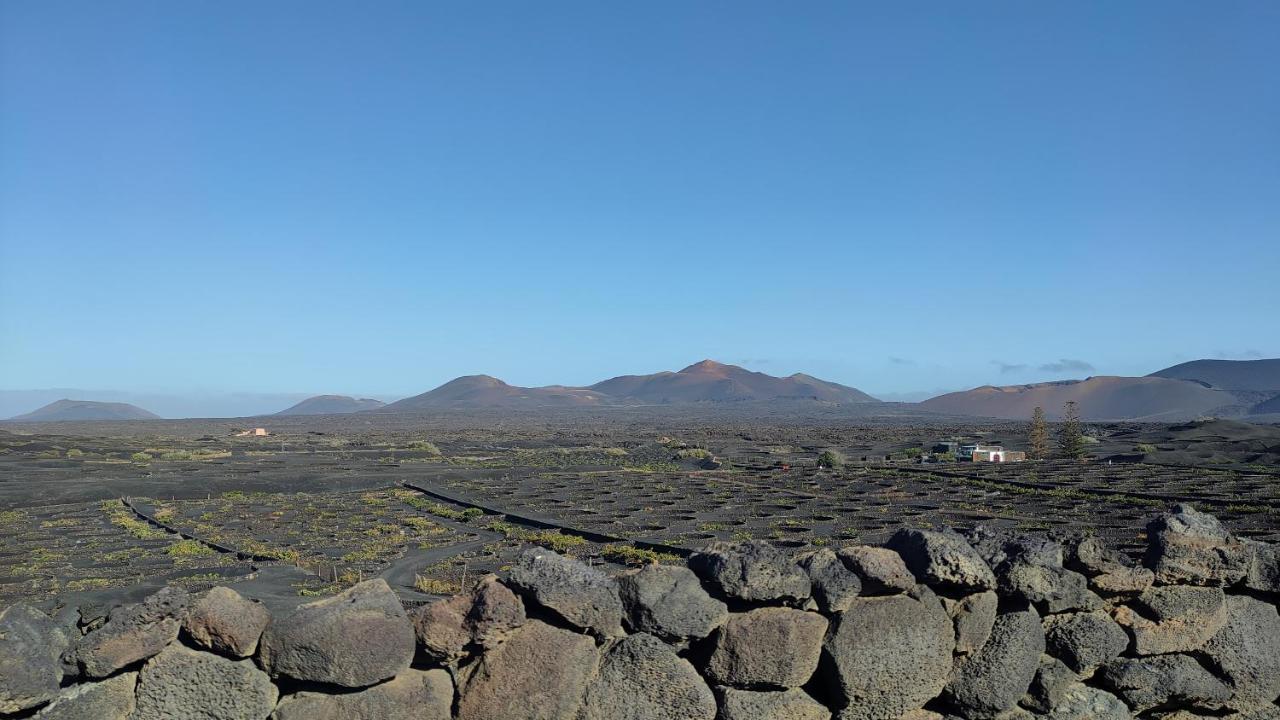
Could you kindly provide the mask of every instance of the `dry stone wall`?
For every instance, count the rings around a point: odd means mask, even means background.
[[[174,587],[86,624],[73,609],[52,618],[22,603],[0,611],[0,716],[49,719],[274,718],[281,720],[375,719],[474,720],[903,720],[1050,718],[1068,720],[1133,718],[1271,720],[1280,719],[1280,547],[1237,538],[1210,516],[1181,505],[1149,523],[1149,553],[1139,566],[1092,537],[1052,538],[978,527],[968,532],[901,529],[885,546],[818,549],[792,558],[766,543],[712,544],[680,566],[651,565],[614,576],[542,548],[528,549],[506,578],[484,577],[467,593],[407,611],[383,580],[368,581],[279,617],[224,587],[194,597]]]

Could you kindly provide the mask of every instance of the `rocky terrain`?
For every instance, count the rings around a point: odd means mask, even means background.
[[[750,720],[1067,718],[1101,720],[1133,718],[1272,720],[1280,715],[1280,546],[1238,538],[1212,516],[1182,505],[1154,518],[1144,530],[1149,543],[1139,565],[1091,535],[1049,536],[976,527],[964,532],[899,528],[882,544],[810,549],[791,555],[765,542],[711,543],[677,564],[649,564],[619,573],[606,572],[540,547],[524,550],[503,576],[480,576],[460,594],[407,608],[382,579],[359,582],[335,596],[274,613],[250,594],[219,587],[195,594],[173,586],[121,607],[63,605],[49,614],[22,602],[0,610],[0,716],[47,718],[265,718],[314,720],[328,718]]]

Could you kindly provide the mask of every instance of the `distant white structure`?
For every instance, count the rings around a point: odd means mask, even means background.
[[[1025,461],[1026,456],[1024,451],[1008,451],[1003,446],[997,445],[969,444],[961,446],[957,455],[975,462],[1018,462]]]
[[[271,435],[265,428],[252,428],[254,429],[245,430],[235,434],[238,436],[256,436],[263,437]]]

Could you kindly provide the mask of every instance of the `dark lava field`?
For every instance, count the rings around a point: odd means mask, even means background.
[[[22,598],[52,606],[134,600],[167,583],[198,589],[224,583],[279,608],[340,590],[359,580],[382,576],[410,603],[457,591],[472,577],[502,570],[531,542],[601,565],[672,561],[712,540],[765,539],[785,548],[880,543],[893,528],[989,525],[1102,535],[1133,554],[1145,545],[1144,518],[1175,502],[1193,502],[1245,537],[1280,540],[1280,432],[1274,427],[1219,421],[1183,425],[1089,424],[1090,460],[1003,464],[921,462],[919,455],[941,440],[977,440],[1025,450],[1027,425],[893,414],[849,416],[832,413],[777,415],[654,409],[526,414],[469,413],[4,425],[0,442],[0,605]],[[817,457],[829,449],[847,458],[842,468],[818,468]],[[270,437],[236,436],[254,426],[266,427]]]

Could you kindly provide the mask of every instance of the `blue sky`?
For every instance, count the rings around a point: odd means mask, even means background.
[[[1280,356],[1280,3],[1268,2],[687,3],[53,2],[0,4],[0,388],[89,387],[139,391],[418,393],[459,374],[486,372],[518,384],[589,383],[613,374],[677,369],[707,356],[780,375],[800,370],[882,394],[1106,374],[1143,374],[1189,358]]]

